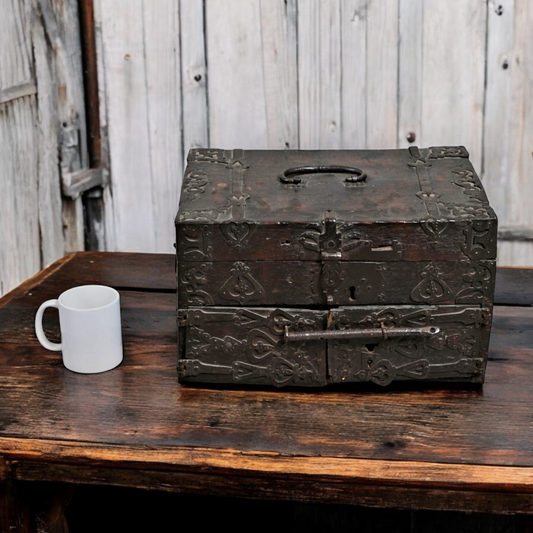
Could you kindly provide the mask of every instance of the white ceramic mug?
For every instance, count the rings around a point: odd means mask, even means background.
[[[113,369],[121,363],[123,358],[119,293],[114,288],[98,285],[86,285],[72,288],[62,293],[57,300],[48,300],[39,307],[35,319],[35,329],[38,340],[45,348],[54,351],[62,351],[64,364],[67,369],[80,373],[98,373]],[[42,321],[44,311],[50,307],[58,308],[61,334],[61,343],[53,343],[47,339],[43,330]]]

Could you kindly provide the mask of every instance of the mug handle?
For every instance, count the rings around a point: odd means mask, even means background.
[[[35,320],[35,327],[36,335],[39,341],[43,347],[49,350],[54,351],[59,351],[63,348],[61,343],[54,343],[48,340],[44,332],[42,324],[42,320],[44,312],[47,308],[54,307],[58,309],[58,299],[50,300],[43,303],[39,308],[36,315]]]

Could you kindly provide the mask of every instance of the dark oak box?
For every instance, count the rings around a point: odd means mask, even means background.
[[[394,380],[414,380],[483,382],[488,349],[496,270],[497,220],[464,147],[411,148],[403,150],[304,151],[258,151],[199,149],[190,150],[176,222],[178,299],[178,370],[180,382],[228,383],[283,386],[323,386],[330,383],[371,381],[385,386]]]

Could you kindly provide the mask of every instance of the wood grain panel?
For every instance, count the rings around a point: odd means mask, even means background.
[[[489,6],[487,12],[487,53],[486,88],[484,122],[484,145],[482,177],[487,194],[498,216],[501,226],[509,225],[508,220],[510,172],[513,166],[512,158],[516,155],[512,147],[515,142],[511,116],[516,112],[518,103],[511,95],[516,62],[513,63],[515,0],[506,0]]]
[[[228,4],[213,2],[206,3],[207,58],[209,69],[208,92],[210,145],[223,148],[276,148],[297,147],[295,118],[296,94],[294,2],[285,3],[279,0],[264,5],[258,0]]]
[[[37,136],[33,127],[36,119],[37,111],[37,104],[35,96],[27,96],[0,105],[0,183],[2,183],[2,192],[0,196],[0,224],[2,236],[2,245],[0,249],[0,295],[10,290],[23,280],[41,269],[39,222],[38,213],[35,208],[38,204],[38,155],[35,150]]]
[[[342,127],[341,80],[341,22],[339,0],[329,0],[318,2],[300,2],[298,6],[298,61],[300,149],[315,149],[319,148],[332,149],[340,148]]]
[[[40,24],[36,24],[33,28],[32,35],[34,50],[35,71],[38,82],[38,89],[37,102],[40,120],[36,123],[38,136],[36,145],[39,155],[38,172],[39,188],[38,186],[39,198],[38,202],[39,222],[43,230],[42,252],[45,266],[65,253],[65,246],[63,230],[63,207],[61,197],[58,157],[60,148],[58,130],[59,126],[57,114],[57,82],[53,70],[54,66],[48,53],[48,46],[44,27]],[[79,234],[78,227],[74,224],[72,235]]]
[[[77,464],[65,466],[59,464],[30,461],[17,462],[14,469],[16,478],[22,480],[37,481],[42,479],[80,484],[111,485],[192,494],[255,499],[297,501],[316,504],[325,502],[339,504],[346,504],[380,508],[372,522],[376,532],[382,531],[383,515],[388,507],[417,510],[464,511],[479,525],[479,515],[471,515],[473,511],[491,513],[517,513],[529,514],[533,501],[533,495],[527,492],[517,493],[472,490],[468,487],[451,490],[374,482],[370,485],[351,481],[344,481],[320,476],[298,475],[261,475],[256,471],[233,477],[230,472],[204,472],[134,469],[126,470],[103,466]],[[340,512],[337,504],[330,510],[337,532]],[[430,516],[432,525],[441,524],[443,518],[449,518],[449,513],[436,519]],[[423,529],[419,524],[420,512],[414,521],[420,529],[415,530],[427,532],[427,523]],[[251,502],[243,503],[241,498],[238,504],[240,509],[244,505],[249,509]],[[354,522],[352,517],[347,528],[341,531],[351,531]],[[314,504],[310,510],[313,517],[319,510]],[[354,515],[358,508],[348,508]],[[143,493],[143,504],[149,495]],[[372,466],[362,462],[361,468]],[[490,522],[498,521],[493,515]],[[160,493],[154,497],[161,499]],[[495,472],[488,471],[487,476]]]
[[[2,15],[0,22],[0,103],[7,101],[8,91],[16,88],[36,91],[35,82],[32,72],[32,56],[31,31],[29,23],[31,3],[25,0],[8,0],[2,4]]]
[[[39,0],[35,5],[34,29],[33,33],[40,113],[42,113],[42,151],[46,153],[39,159],[43,166],[40,187],[40,209],[43,240],[42,246],[45,265],[60,257],[62,253],[84,249],[84,226],[82,201],[80,197],[72,199],[60,196],[58,188],[61,184],[70,182],[70,174],[88,167],[85,112],[81,58],[80,36],[77,1]],[[56,215],[61,211],[61,219]],[[63,238],[58,238],[62,230]]]
[[[483,176],[489,197],[494,198],[494,205],[502,226],[521,226],[528,229],[533,223],[530,206],[532,190],[530,182],[525,176],[531,173],[533,146],[533,136],[530,100],[532,96],[533,84],[531,73],[533,66],[531,50],[532,45],[530,28],[533,17],[533,10],[529,2],[508,0],[493,5],[489,3],[488,17],[487,90],[484,129],[484,161]],[[533,243],[525,241],[499,242],[499,264],[527,265],[533,262]]]
[[[422,88],[422,131],[418,145],[463,145],[468,148],[475,169],[481,169],[482,151],[486,24],[487,2],[476,0],[453,0],[443,3],[424,3],[423,21]]]
[[[398,74],[399,78],[398,109],[398,147],[402,148],[419,144],[422,131],[421,116],[422,108],[423,44],[423,22],[424,4],[424,0],[399,0],[399,33]]]
[[[204,32],[204,0],[180,0],[181,59],[181,70],[183,109],[183,137],[184,159],[191,148],[207,147],[209,143],[208,133],[207,80],[206,52],[205,45],[206,36]]]
[[[298,100],[297,87],[298,83],[297,62],[297,0],[286,0],[282,1],[260,0],[260,10],[262,49],[262,58],[264,73],[264,87],[268,138],[265,147],[270,148],[297,149],[299,145],[298,118]]]
[[[111,202],[106,207],[113,218],[114,235],[110,236],[110,249],[144,251],[155,251],[156,223],[154,209],[153,170],[151,165],[148,90],[149,81],[146,73],[145,26],[142,0],[113,2],[99,8],[103,55],[101,59],[106,73],[105,77],[107,120],[108,124],[112,190]]]
[[[397,148],[397,125],[398,105],[397,101],[398,87],[398,23],[399,17],[398,0],[386,0],[382,2],[368,2],[367,6],[367,96],[366,100],[367,112],[367,148]]]
[[[149,135],[149,157],[152,197],[151,210],[154,222],[154,234],[151,241],[152,250],[159,252],[172,252],[175,240],[173,223],[178,207],[178,201],[183,171],[181,72],[179,48],[182,41],[180,31],[179,5],[171,0],[158,3],[158,9],[154,9],[151,2],[143,2],[144,35],[143,39],[144,43],[148,131]]]
[[[357,149],[366,147],[367,119],[366,103],[367,85],[366,75],[367,69],[367,26],[366,22],[367,12],[367,0],[340,0],[341,46],[341,67],[342,71],[341,96],[342,117],[341,128],[341,149]]]

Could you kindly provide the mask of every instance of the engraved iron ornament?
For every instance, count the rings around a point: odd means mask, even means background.
[[[226,305],[321,305],[358,305],[387,304],[386,297],[400,304],[416,303],[429,305],[440,304],[490,304],[493,297],[496,266],[493,260],[445,262],[343,262],[328,260],[320,264],[309,262],[183,262],[178,265],[178,292],[182,305],[193,306]],[[212,289],[219,287],[218,292]]]

